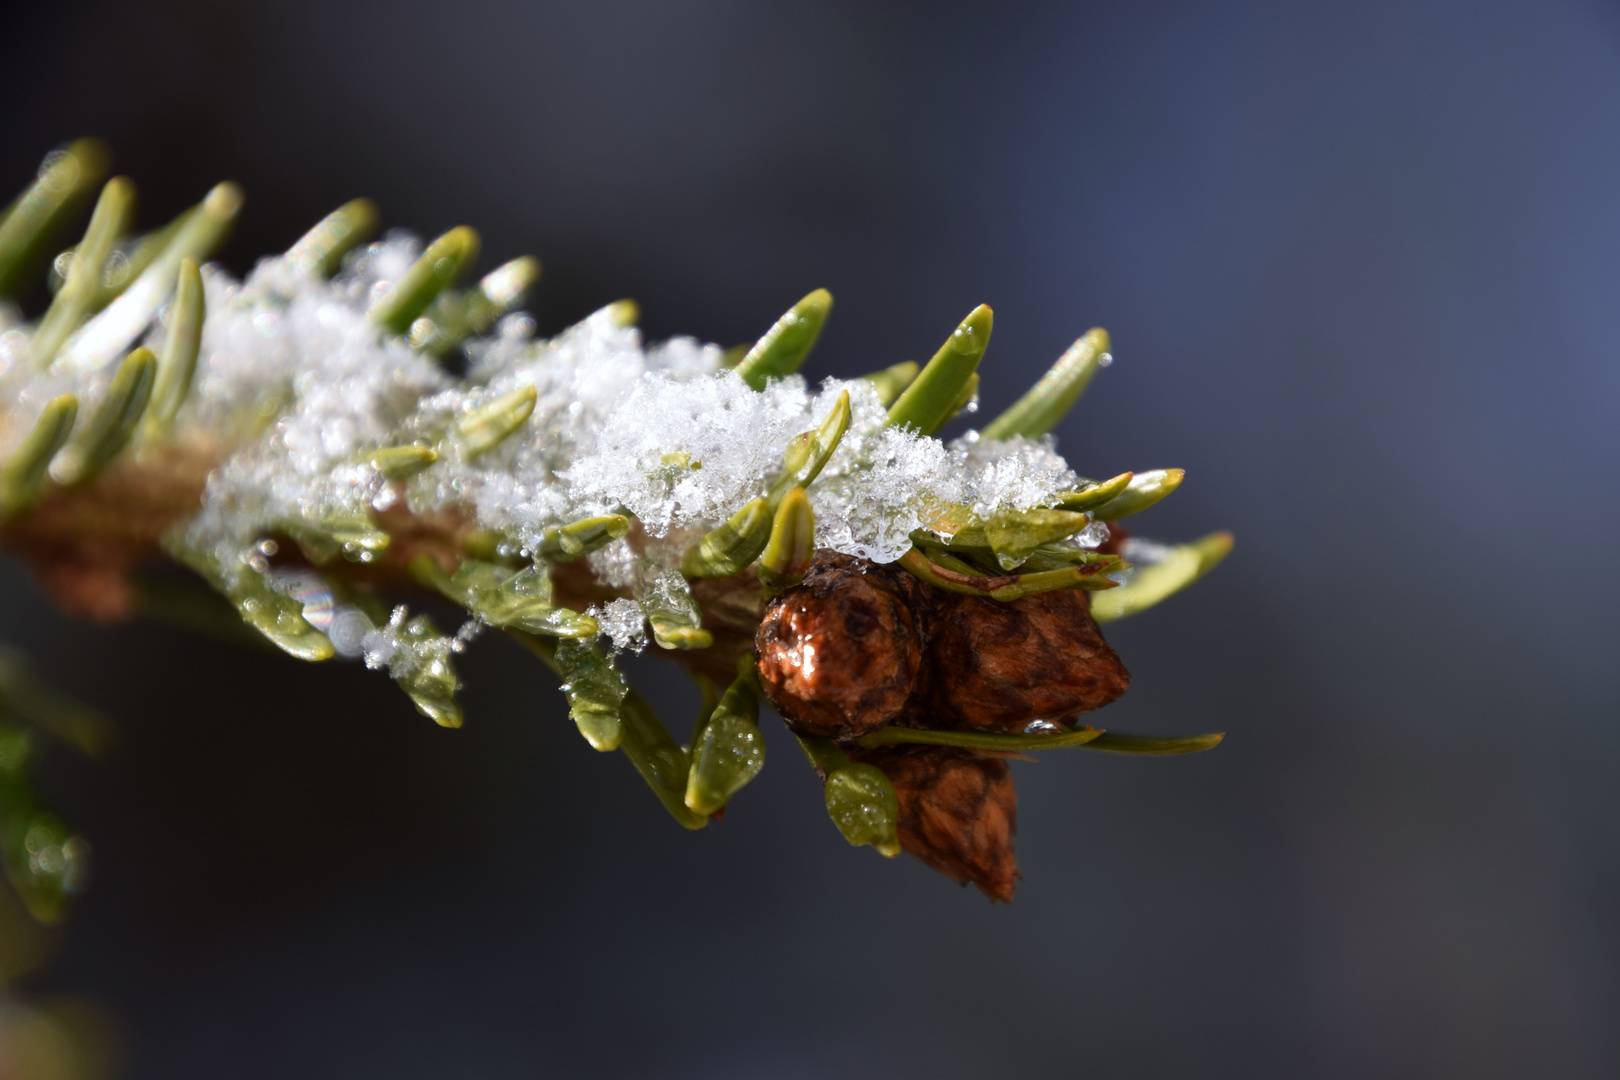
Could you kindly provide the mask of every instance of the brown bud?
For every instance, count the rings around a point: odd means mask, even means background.
[[[907,745],[868,750],[851,749],[851,757],[878,767],[891,779],[899,802],[898,838],[903,848],[923,863],[963,884],[973,882],[989,899],[1010,902],[1019,876],[1012,842],[1016,829],[1016,792],[1006,762],[952,747]]]
[[[1004,602],[985,598],[939,593],[930,627],[931,709],[921,717],[929,726],[1021,733],[1033,719],[1065,720],[1106,705],[1125,693],[1130,676],[1091,618],[1086,593],[1077,590],[1054,590]]]
[[[824,550],[818,552],[802,584],[771,600],[756,636],[758,674],[763,688],[779,714],[800,732],[848,740],[897,719],[913,692],[922,662],[924,640],[920,625],[928,601],[924,586],[904,571]]]

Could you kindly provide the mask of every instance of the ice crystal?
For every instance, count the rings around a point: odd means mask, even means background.
[[[684,617],[696,626],[701,617],[686,580],[679,571],[670,569],[655,573],[644,574],[637,592],[638,600],[646,610],[655,607]]]
[[[645,647],[647,639],[646,620],[642,607],[634,600],[621,598],[591,609],[588,613],[598,620],[602,633],[610,639],[615,651],[629,650],[639,652]]]
[[[1002,441],[981,439],[974,430],[954,441],[950,449],[961,459],[966,501],[978,517],[988,518],[1000,511],[1024,511],[1047,503],[1054,492],[1078,488],[1079,478],[1056,452],[1050,435],[1034,441],[1017,436]]]
[[[403,604],[394,608],[389,621],[383,628],[372,630],[362,638],[362,656],[368,668],[393,670],[396,662],[404,666],[412,662],[409,654],[401,654],[402,631],[408,612]]]
[[[909,535],[945,504],[959,501],[964,490],[954,455],[936,439],[920,436],[908,429],[880,428],[871,431],[846,435],[845,443],[810,493],[817,524],[817,543],[840,551],[883,563],[895,561],[911,546]]]
[[[389,487],[358,452],[384,444],[393,430],[413,415],[422,396],[448,385],[447,375],[398,340],[382,337],[366,314],[366,303],[385,279],[376,275],[404,271],[416,242],[398,236],[365,252],[351,271],[329,282],[306,275],[281,258],[265,259],[242,285],[210,267],[204,274],[207,314],[194,392],[179,417],[181,425],[210,432],[238,433],[263,428],[263,433],[228,458],[210,477],[202,511],[189,526],[188,539],[195,545],[230,546],[272,528],[338,516],[361,520]]]
[[[440,635],[427,615],[408,618],[407,608],[400,606],[395,608],[387,625],[362,638],[363,655],[368,668],[384,668],[408,695],[420,711],[442,726],[459,727],[463,718],[454,696],[460,685],[452,664],[452,656],[466,647],[463,632],[451,637]],[[470,633],[476,633],[476,623],[472,623]]]
[[[459,415],[511,391],[533,386],[537,394],[533,415],[522,431],[493,450],[470,461],[456,455],[425,473],[410,490],[413,510],[471,504],[482,524],[514,534],[523,546],[533,547],[543,529],[590,513],[615,510],[625,500],[610,493],[577,494],[564,473],[595,452],[606,421],[644,380],[669,379],[678,385],[700,383],[720,368],[721,349],[681,337],[644,349],[637,329],[620,324],[621,314],[611,305],[550,340],[532,341],[516,335],[479,343],[471,373],[475,389],[448,391],[423,400],[411,427],[428,434]]]
[[[374,669],[386,668],[396,680],[405,681],[415,675],[443,677],[449,674],[450,655],[461,650],[457,646],[458,638],[434,634],[431,623],[423,616],[410,618],[406,606],[400,605],[394,608],[388,623],[383,627],[366,634],[362,640],[362,654],[367,667]]]
[[[734,372],[721,371],[708,378],[680,381],[663,372],[650,372],[635,383],[606,418],[594,446],[560,474],[582,506],[606,510],[619,503],[635,514],[650,535],[661,538],[674,526],[703,526],[721,519],[763,490],[766,478],[780,466],[781,450],[789,438],[811,422],[801,409],[785,403],[781,392],[755,393]]]
[[[635,583],[638,573],[639,561],[634,549],[626,539],[619,539],[588,555],[589,565],[596,580],[611,587],[622,589],[631,587]]]
[[[1067,541],[1076,547],[1086,549],[1094,549],[1107,542],[1111,535],[1111,530],[1106,523],[1099,521],[1092,521],[1083,529]]]

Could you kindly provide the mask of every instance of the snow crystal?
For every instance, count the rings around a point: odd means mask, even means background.
[[[909,534],[929,521],[946,505],[961,500],[961,478],[952,455],[938,440],[917,435],[909,429],[883,428],[857,434],[849,455],[843,455],[844,448],[809,491],[816,522],[817,544],[885,564],[901,557],[911,545]]]
[[[591,608],[588,613],[597,619],[602,633],[610,639],[615,651],[631,650],[638,653],[646,646],[647,638],[644,613],[640,605],[633,600],[620,598],[603,605]]]
[[[797,377],[776,382],[763,393],[753,391],[735,372],[721,371],[712,377],[681,380],[666,372],[650,372],[639,380],[605,419],[591,452],[581,455],[559,477],[570,485],[580,507],[607,510],[620,504],[636,515],[649,535],[662,538],[673,527],[712,527],[764,492],[769,479],[781,469],[783,454],[791,437],[817,424],[836,398],[836,390],[812,400]]]
[[[455,645],[458,639],[435,634],[429,630],[430,624],[421,616],[409,620],[407,606],[399,605],[394,608],[386,625],[365,635],[361,641],[362,654],[367,667],[373,669],[386,669],[393,678],[402,681],[419,672],[436,677],[448,675],[450,654],[461,650]]]
[[[1034,441],[1017,435],[1004,441],[983,441],[974,430],[954,441],[950,448],[962,463],[965,492],[964,500],[979,518],[988,518],[1000,511],[1022,511],[1050,503],[1053,493],[1079,488],[1080,479],[1056,452],[1050,435]]]
[[[211,266],[204,273],[206,316],[193,393],[177,419],[180,426],[241,435],[259,428],[265,432],[229,458],[209,478],[203,509],[187,530],[191,544],[225,549],[263,531],[336,518],[364,521],[369,507],[387,501],[388,483],[363,459],[362,450],[388,444],[393,431],[414,414],[421,396],[446,386],[449,380],[434,363],[380,333],[365,312],[377,285],[388,285],[377,272],[402,273],[415,249],[414,241],[396,237],[365,251],[349,271],[328,283],[306,275],[281,258],[264,260],[246,282],[239,285]]]
[[[403,640],[403,628],[408,611],[403,604],[394,608],[389,623],[380,629],[374,629],[363,637],[361,644],[363,658],[368,668],[393,670],[396,660],[400,655],[400,646]]]
[[[560,474],[593,450],[605,419],[645,377],[660,376],[694,381],[719,369],[722,350],[681,337],[644,350],[638,329],[623,325],[618,305],[610,305],[552,339],[532,342],[518,336],[496,338],[475,346],[471,378],[484,386],[470,391],[452,390],[423,400],[412,427],[426,434],[441,429],[456,416],[514,390],[533,385],[538,400],[525,428],[492,450],[470,461],[455,457],[426,472],[410,489],[413,509],[470,505],[485,526],[515,534],[526,548],[535,546],[544,528],[619,508],[618,498],[578,499]]]
[[[457,654],[464,652],[483,631],[487,625],[480,619],[475,618],[465,621],[454,635],[448,639],[448,643],[450,651]]]

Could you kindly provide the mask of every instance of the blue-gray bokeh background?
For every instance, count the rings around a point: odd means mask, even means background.
[[[437,731],[385,682],[353,665],[307,668],[150,625],[100,630],[59,618],[7,562],[2,637],[27,647],[50,677],[118,718],[125,738],[106,765],[54,764],[51,789],[95,841],[100,875],[38,990],[91,994],[123,1017],[133,1077],[1115,1077],[1616,1076],[1620,1064],[1620,808],[1617,804],[1620,386],[1620,14],[1583,3],[744,4],[155,1],[15,9],[5,19],[7,100],[0,180],[19,188],[48,147],[85,132],[107,137],[155,223],[229,176],[250,198],[226,261],[241,271],[347,197],[372,194],[392,223],[431,232],[466,221],[485,233],[485,263],[533,251],[548,265],[534,310],[550,331],[621,295],[641,301],[647,331],[743,342],[815,285],[839,299],[812,369],[847,375],[928,353],[978,301],[997,309],[983,396],[993,414],[1089,325],[1109,327],[1118,359],[1060,431],[1061,447],[1084,472],[1185,465],[1189,483],[1141,526],[1166,540],[1232,528],[1237,553],[1198,589],[1111,633],[1137,680],[1107,726],[1145,732],[1229,730],[1218,753],[1161,762],[1069,754],[1018,767],[1023,882],[1015,905],[996,909],[920,867],[844,846],[788,740],[721,826],[693,836],[674,828],[623,761],[582,746],[546,673],[494,640],[465,659],[467,728]],[[678,676],[643,665],[637,677],[675,715],[691,701]]]

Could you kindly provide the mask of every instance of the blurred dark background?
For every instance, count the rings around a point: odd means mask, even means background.
[[[223,177],[243,183],[250,201],[224,261],[241,272],[346,198],[369,193],[392,223],[430,234],[465,221],[486,237],[485,266],[531,251],[547,264],[533,310],[549,332],[622,295],[640,300],[648,333],[749,341],[807,289],[827,285],[839,303],[811,369],[845,376],[929,353],[976,302],[997,309],[983,397],[992,416],[1091,324],[1111,329],[1117,358],[1059,434],[1082,472],[1185,465],[1190,482],[1140,526],[1165,540],[1232,528],[1237,553],[1197,589],[1110,633],[1137,680],[1106,726],[1139,732],[1230,731],[1219,752],[1169,761],[1058,753],[1019,767],[1021,890],[1001,909],[920,867],[848,848],[825,818],[814,778],[773,723],[770,767],[720,825],[695,836],[675,828],[622,758],[586,749],[544,670],[494,639],[464,658],[468,727],[436,730],[387,681],[352,664],[308,667],[145,623],[109,630],[66,621],[6,562],[0,637],[26,647],[47,676],[118,719],[123,743],[103,765],[53,758],[50,793],[95,842],[98,874],[51,963],[27,988],[92,996],[120,1017],[132,1077],[1595,1077],[1620,1075],[1620,711],[1616,467],[1620,454],[1620,13],[1584,3],[914,3],[153,2],[13,5],[2,26],[8,91],[0,182],[18,190],[54,144],[99,133],[141,189],[143,225],[164,221]],[[693,699],[676,674],[642,663],[635,675],[679,728]]]

